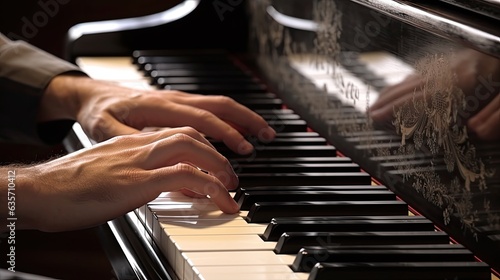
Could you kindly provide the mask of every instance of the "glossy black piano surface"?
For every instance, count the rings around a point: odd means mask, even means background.
[[[214,143],[233,163],[240,176],[241,188],[237,200],[249,210],[247,221],[272,222],[265,230],[271,232],[274,223],[287,229],[288,235],[277,240],[284,252],[295,252],[303,246],[315,246],[318,238],[339,238],[344,245],[310,250],[330,254],[337,252],[339,259],[332,258],[323,266],[311,268],[311,279],[331,279],[337,270],[342,279],[362,279],[371,273],[373,279],[392,279],[407,268],[410,272],[405,279],[489,279],[482,265],[472,264],[464,268],[459,256],[447,251],[448,236],[437,236],[426,228],[398,226],[399,221],[406,221],[406,204],[384,196],[384,190],[370,187],[370,175],[494,269],[500,270],[500,175],[500,140],[482,140],[466,126],[466,121],[500,94],[500,33],[497,19],[433,1],[347,0],[253,0],[245,1],[187,1],[195,5],[192,11],[177,21],[154,27],[76,36],[68,46],[69,57],[105,55],[128,55],[155,87],[213,94],[226,94],[258,112],[273,124],[279,133],[276,143],[256,143],[256,153],[249,157],[236,156],[218,143]],[[169,222],[169,212],[155,202],[110,224],[115,234],[131,243],[141,257],[149,251],[155,252],[159,265],[148,269],[152,278],[165,278],[164,272],[175,278],[179,275],[162,267],[170,257],[162,254],[160,222]],[[407,90],[400,103],[385,119],[373,119],[366,109],[388,88]],[[437,250],[442,263],[416,261],[415,255],[428,254],[431,247]],[[136,236],[145,237],[145,248],[141,248]],[[102,51],[95,45],[95,41],[106,42]],[[395,260],[401,251],[406,252],[399,263]],[[304,232],[307,223],[314,223],[309,232]],[[341,222],[353,232],[343,232]],[[455,255],[457,259],[444,259],[446,254]],[[336,193],[345,199],[328,198]],[[362,261],[355,261],[356,249]],[[465,251],[464,260],[473,261]],[[349,158],[336,157],[338,151]],[[281,196],[273,202],[272,195]],[[121,227],[125,233],[116,233]],[[292,110],[282,110],[283,105]]]

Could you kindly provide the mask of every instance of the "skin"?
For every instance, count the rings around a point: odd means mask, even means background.
[[[126,88],[106,82],[96,81],[86,77],[67,74],[54,78],[47,88],[38,113],[38,120],[42,122],[60,119],[76,119],[91,137],[102,142],[94,146],[51,161],[30,166],[8,166],[0,168],[0,174],[7,178],[8,171],[15,170],[15,204],[16,228],[35,229],[46,231],[64,231],[94,226],[127,213],[156,198],[163,191],[180,191],[192,197],[208,197],[225,213],[236,213],[240,210],[227,191],[237,187],[238,179],[227,159],[218,153],[204,136],[208,136],[224,141],[232,150],[244,154],[251,152],[253,148],[244,138],[246,133],[260,136],[264,140],[274,139],[275,133],[261,117],[229,98],[219,96],[211,97],[179,92],[159,91],[140,91]],[[5,184],[0,184],[0,205],[8,205],[8,182],[6,178]],[[0,220],[5,221],[9,214],[7,207],[0,207]],[[140,132],[145,127],[171,127],[153,132]]]
[[[482,109],[475,112],[466,112],[472,115],[467,121],[467,126],[469,130],[473,132],[480,138],[488,141],[492,141],[500,139],[500,130],[497,129],[500,124],[500,94],[499,90],[500,80],[500,61],[478,52],[470,50],[465,50],[458,54],[450,67],[452,71],[456,74],[456,85],[461,88],[465,95],[473,98],[476,94],[479,101],[486,94],[489,94],[484,91],[489,90],[490,96],[489,101]],[[382,90],[377,101],[370,107],[370,115],[372,119],[378,122],[382,122],[389,121],[393,116],[394,108],[402,106],[404,102],[412,98],[418,99],[423,97],[422,87],[425,82],[423,78],[418,75],[411,75],[402,82],[398,84],[390,86]],[[488,85],[484,85],[484,81],[488,81]],[[478,96],[477,90],[482,90]]]

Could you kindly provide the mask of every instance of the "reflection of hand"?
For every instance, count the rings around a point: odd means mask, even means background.
[[[468,127],[477,134],[480,138],[488,140],[495,140],[500,139],[500,94],[496,94],[498,95],[484,108],[476,115],[469,119],[468,123]]]
[[[478,52],[470,50],[465,50],[455,56],[457,58],[451,62],[449,68],[444,70],[456,74],[455,85],[462,90],[467,100],[471,99],[478,103],[484,100],[491,100],[496,92],[491,90],[498,90],[498,83],[494,80],[500,78],[500,61]],[[429,81],[425,78],[419,75],[411,75],[402,82],[398,84],[390,86],[381,91],[379,98],[370,109],[370,115],[374,120],[379,122],[389,120],[393,115],[395,108],[399,108],[406,102],[413,98],[416,102],[424,97],[424,88]],[[493,113],[496,107],[498,111],[498,95],[490,104],[483,109],[474,117],[469,120],[468,125],[470,129],[476,132],[479,137],[488,140],[492,140],[500,137],[493,129],[496,123],[497,128],[500,123],[498,114]],[[477,113],[472,111],[465,112],[464,117]],[[490,121],[478,127],[480,121],[475,120]],[[428,67],[433,67],[433,65],[425,65]],[[441,78],[436,76],[431,78]],[[427,92],[427,97],[431,93]]]
[[[46,96],[42,101],[41,120],[49,120],[59,118],[63,115],[79,121],[86,132],[94,139],[100,141],[119,135],[136,133],[146,127],[169,127],[190,126],[213,138],[221,140],[234,151],[245,154],[251,152],[253,148],[250,143],[245,140],[242,134],[252,134],[258,136],[263,140],[270,140],[274,138],[275,133],[262,118],[247,108],[227,97],[219,96],[205,96],[174,91],[153,90],[149,91],[125,88],[117,85],[93,80],[89,78],[67,75],[62,75],[53,79],[46,91]],[[55,103],[65,99],[65,106],[59,106],[60,110],[67,108],[65,112],[54,112]]]
[[[93,226],[124,214],[154,199],[163,191],[175,191],[185,188],[197,194],[209,195],[213,202],[225,213],[235,213],[239,208],[226,190],[237,188],[238,180],[228,160],[218,153],[203,136],[191,128],[177,128],[158,132],[145,133],[116,137],[96,145],[89,149],[82,150],[49,162],[30,167],[16,168],[17,180],[16,215],[23,228],[33,228],[45,231],[61,231]]]

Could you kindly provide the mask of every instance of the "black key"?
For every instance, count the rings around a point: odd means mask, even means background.
[[[230,84],[207,84],[203,85],[191,84],[184,85],[166,85],[161,88],[168,90],[176,90],[180,91],[197,93],[202,94],[221,94],[229,92],[232,93],[252,93],[265,92],[267,91],[265,86],[258,84],[240,84],[236,85]],[[264,109],[273,109],[271,108],[261,108]]]
[[[250,164],[240,164],[238,167],[237,174],[256,173],[284,173],[291,172],[289,173],[302,172],[360,172],[360,166],[354,163],[331,163],[309,164]]]
[[[315,246],[341,244],[344,245],[372,245],[381,244],[379,245],[390,244],[444,244],[449,243],[449,238],[444,232],[428,231],[402,231],[398,232],[294,232],[284,233],[279,239],[274,250],[276,254],[289,254],[298,253],[301,248],[305,246]]]
[[[416,216],[394,215],[384,215],[376,216],[370,215],[368,216],[311,216],[289,217],[277,217],[272,219],[280,222],[295,221],[328,221],[351,220],[410,220],[408,219],[415,220],[428,220],[422,216]]]
[[[365,263],[358,262],[354,263],[318,263],[312,270],[308,280],[321,280],[342,279],[359,280],[363,279],[378,280],[443,280],[447,279],[468,280],[491,280],[491,273],[489,267],[485,263],[475,262],[418,262],[370,263]]]
[[[294,138],[290,137],[286,138],[276,138],[270,142],[263,142],[256,139],[253,137],[248,139],[248,141],[258,148],[258,147],[263,145],[268,146],[294,146],[301,145],[312,146],[317,145],[326,146],[327,144],[326,140],[321,137],[306,137]],[[215,148],[222,148],[226,145],[221,141],[211,141]]]
[[[298,120],[302,118],[299,115],[295,114],[283,114],[279,115],[275,114],[267,114],[265,115],[261,115],[261,117],[268,121],[275,120]]]
[[[225,94],[225,96],[230,97],[236,100],[255,99],[275,99],[277,98],[276,94],[267,92],[263,93],[248,93],[243,95],[241,94],[234,94],[228,93],[230,94]]]
[[[304,249],[310,249],[317,250],[321,249],[332,250],[342,249],[349,250],[411,250],[438,250],[436,249],[445,250],[453,250],[466,249],[463,245],[459,244],[454,244],[448,243],[446,244],[396,244],[374,245],[345,245],[341,244],[322,246],[304,246]],[[382,217],[381,215],[377,217]],[[396,217],[401,217],[400,215]]]
[[[269,120],[268,122],[271,127],[278,133],[285,132],[306,132],[307,130],[307,125],[305,121],[303,120],[288,120],[279,119],[275,120]]]
[[[203,62],[208,63],[226,63],[230,60],[225,56],[213,55],[192,55],[182,56],[139,56],[135,57],[136,63],[140,65],[162,63],[199,63]]]
[[[159,71],[154,71],[150,74],[153,79],[155,84],[162,86],[171,85],[193,84],[194,85],[217,84],[234,84],[245,85],[257,82],[250,77],[174,77],[162,76],[162,73]]]
[[[290,221],[281,221],[272,219],[261,238],[266,241],[277,241],[282,234],[286,232],[304,232],[308,231],[325,232],[370,231],[368,232],[377,231],[430,231],[434,230],[434,226],[431,221],[424,219],[377,220],[340,220],[318,221],[312,220],[306,221],[300,220]]]
[[[163,70],[161,74],[167,77],[218,77],[235,78],[240,77],[244,78],[250,76],[245,73],[240,71],[226,70],[216,70],[218,71],[201,69],[200,70],[196,69],[177,69],[173,70]]]
[[[276,134],[276,138],[298,138],[303,137],[307,138],[320,137],[318,133],[314,132],[282,132]]]
[[[276,98],[271,99],[269,98],[259,98],[261,99],[253,98],[248,98],[250,99],[242,98],[235,98],[235,100],[239,103],[252,110],[261,109],[277,109],[282,108],[283,104],[281,100]]]
[[[249,210],[254,203],[267,202],[282,202],[305,201],[363,201],[376,200],[380,201],[385,200],[395,200],[396,198],[395,194],[388,190],[380,191],[303,191],[257,191],[249,190],[244,192],[237,202],[242,210]]]
[[[313,184],[318,185],[333,185],[337,184],[350,185],[348,184],[357,185],[365,185],[370,184],[371,178],[368,173],[360,172],[342,172],[330,173],[324,172],[326,173],[246,173],[238,175],[240,186],[244,187],[268,185],[285,186]]]
[[[292,269],[297,272],[310,272],[316,263],[323,262],[444,262],[467,261],[471,262],[475,261],[474,256],[469,250],[463,248],[461,249],[387,249],[376,250],[370,249],[366,250],[362,249],[346,249],[340,248],[336,249],[314,248],[302,248],[297,255],[292,265]]]
[[[302,137],[294,138],[290,137],[286,138],[280,138],[276,137],[273,141],[264,143],[260,142],[256,144],[262,144],[268,146],[296,146],[294,145],[309,146],[319,145],[326,146],[327,144],[327,140],[321,137]]]
[[[360,185],[359,186],[355,185],[341,186],[343,185],[334,186],[336,185],[330,186],[290,186],[264,186],[242,187],[238,188],[234,196],[234,200],[238,201],[243,194],[247,191],[261,191],[259,192],[274,191],[383,191],[388,189],[384,186]]]
[[[249,155],[240,155],[234,152],[226,147],[220,147],[219,152],[229,158],[254,158],[289,157],[335,157],[337,153],[335,147],[331,146],[320,146],[316,145],[308,146],[302,145],[304,146],[285,146],[281,147],[269,146],[261,146],[255,147],[254,151]]]
[[[235,158],[229,158],[230,162],[234,165],[239,164],[243,164],[247,163],[258,164],[280,163],[284,164],[307,163],[345,163],[352,162],[351,158],[345,157],[338,157],[334,156],[324,157],[271,157],[268,158],[264,157],[251,157],[251,156]]]
[[[157,64],[150,63],[144,64],[143,69],[144,71],[148,72],[149,75],[153,77],[159,77],[161,76],[166,77],[162,71],[167,70],[181,70],[185,69],[190,70],[199,70],[222,71],[220,70],[227,71],[233,71],[240,72],[242,71],[233,64],[234,63],[227,61],[229,62],[215,64],[209,63],[155,63]],[[154,71],[158,71],[158,73],[153,73]]]
[[[256,110],[255,112],[260,115],[264,115],[269,114],[275,115],[290,114],[294,114],[294,111],[290,109],[281,109],[279,110]]]
[[[246,218],[247,222],[257,223],[270,222],[275,217],[290,217],[323,216],[350,216],[385,215],[406,215],[408,211],[407,205],[403,202],[399,201],[331,201],[327,202],[309,201],[302,201],[300,202],[267,202],[255,203],[250,209]]]

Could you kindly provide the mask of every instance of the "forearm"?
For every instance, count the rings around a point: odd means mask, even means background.
[[[14,165],[0,167],[0,232],[8,230],[7,226],[14,225],[16,229],[28,229],[35,228],[36,220],[37,207],[35,203],[36,192],[34,183],[36,175],[33,169],[28,166]]]
[[[10,141],[32,143],[37,144],[47,142],[46,135],[41,135],[38,116],[40,103],[47,87],[54,77],[64,73],[73,72],[75,73],[80,70],[75,66],[38,49],[24,42],[11,41],[0,33],[0,139]],[[53,108],[59,108],[59,104],[54,104]],[[50,130],[44,134],[55,134]],[[63,138],[59,136],[59,141]]]

